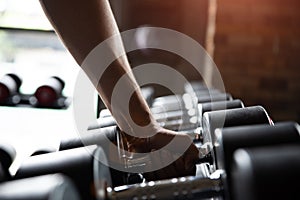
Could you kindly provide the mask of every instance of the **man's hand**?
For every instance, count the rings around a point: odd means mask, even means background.
[[[125,135],[128,151],[132,152],[141,153],[150,153],[150,165],[156,168],[159,166],[166,166],[162,168],[151,172],[144,173],[144,177],[145,177],[147,181],[158,180],[179,177],[193,175],[195,175],[196,169],[195,165],[199,158],[199,152],[196,146],[192,142],[189,136],[172,131],[164,129],[160,129],[160,131],[154,136],[150,138],[136,138],[123,133]],[[159,153],[152,156],[150,152],[156,151],[157,149]],[[171,163],[168,162],[173,159],[175,161]],[[166,147],[169,143],[173,143],[167,147]],[[186,151],[182,152],[183,148]]]

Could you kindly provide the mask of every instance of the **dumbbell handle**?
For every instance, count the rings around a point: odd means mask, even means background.
[[[107,143],[107,140],[113,141],[117,140],[115,138],[118,131],[118,130],[117,126],[112,126],[108,127],[102,128],[95,130],[95,132],[91,132],[88,134],[80,137],[80,136],[70,138],[66,138],[60,141],[60,150],[63,150],[75,148],[96,144],[101,146],[106,144],[102,144],[104,143]]]
[[[129,200],[133,199],[137,200],[150,199],[158,199],[162,200],[177,199],[188,199],[190,200],[202,198],[207,198],[218,197],[223,196],[223,184],[221,178],[205,178],[195,177],[189,176],[191,177],[185,177],[177,178],[166,180],[137,184],[125,186],[121,186],[113,188],[107,188],[107,200]]]

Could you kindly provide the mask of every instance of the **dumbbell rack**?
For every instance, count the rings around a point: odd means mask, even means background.
[[[110,159],[106,146],[102,137],[106,137],[117,144],[120,135],[119,130],[108,110],[102,110],[99,116],[99,124],[94,124],[89,127],[90,134],[84,138],[75,138],[61,141],[59,152],[42,152],[29,158],[21,167],[15,177],[7,177],[2,179],[5,183],[0,184],[0,200],[2,193],[1,187],[8,188],[16,184],[20,185],[32,182],[31,177],[36,176],[57,186],[57,178],[49,182],[45,176],[50,173],[55,175],[62,174],[59,180],[64,183],[71,193],[72,199],[144,199],[256,199],[298,199],[300,195],[296,185],[291,182],[300,179],[300,152],[299,143],[300,129],[298,124],[294,122],[273,122],[265,109],[260,106],[246,106],[239,100],[234,98],[229,94],[220,92],[216,89],[208,88],[201,82],[191,82],[193,90],[187,87],[185,95],[175,95],[153,98],[153,92],[144,92],[145,97],[156,119],[161,126],[188,134],[199,149],[199,159],[195,176],[181,177],[165,180],[147,181],[141,173],[125,173],[105,166],[89,153],[86,153],[83,146],[87,145],[98,159]],[[51,187],[46,189],[51,194],[60,193]],[[37,191],[31,191],[32,200],[35,195]],[[18,194],[11,193],[5,195],[11,195],[12,199]],[[61,199],[67,198],[62,195],[56,198]],[[50,199],[48,195],[43,199]],[[21,177],[24,182],[20,182]]]

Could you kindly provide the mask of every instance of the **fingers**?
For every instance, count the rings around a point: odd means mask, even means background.
[[[195,175],[196,171],[196,164],[199,158],[199,152],[197,148],[193,143],[189,136],[181,134],[168,130],[162,129],[159,133],[155,135],[155,139],[150,141],[143,138],[138,138],[128,137],[127,140],[128,150],[132,152],[136,152],[143,153],[149,152],[150,147],[152,151],[159,150],[155,152],[157,153],[151,152],[150,155],[150,161],[147,172],[153,169],[160,169],[150,172],[144,173],[144,177],[145,177],[147,181],[167,179],[171,178],[175,178],[185,176]],[[169,145],[167,150],[166,145]],[[172,144],[170,143],[172,140]]]
[[[170,130],[162,129],[159,133],[154,136],[150,138],[150,143],[151,149],[161,149],[163,148],[168,150],[174,153],[182,153],[186,151],[189,146],[193,143],[190,137],[185,134],[180,134]]]
[[[134,137],[125,133],[126,132],[121,131],[122,141],[123,139],[124,144],[126,144],[126,148],[124,148],[130,152],[137,153],[145,153],[150,152],[150,148],[148,142],[149,144],[149,139],[145,138],[142,138]]]

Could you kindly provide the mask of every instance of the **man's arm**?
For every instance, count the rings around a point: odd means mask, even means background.
[[[44,10],[55,29],[57,33],[60,37],[79,65],[81,65],[90,52],[98,45],[105,40],[115,35],[119,35],[120,34],[112,13],[110,6],[107,0],[71,0],[42,0],[41,2]],[[132,90],[135,90],[130,102],[136,109],[130,109],[130,113],[135,123],[142,125],[153,124],[153,129],[156,124],[145,101],[142,97],[140,90],[136,89],[139,87],[133,77],[120,37],[115,37],[114,41],[109,43],[107,50],[109,54],[116,55],[118,51],[122,51],[124,56],[120,57],[113,62],[106,70],[98,83],[94,83],[102,99],[107,107],[111,110],[111,100],[112,92],[116,83],[122,76],[126,74],[126,86]],[[122,115],[121,113],[114,112],[114,116],[122,130],[127,129],[127,122],[123,122]],[[93,70],[93,67],[103,67],[101,66],[91,66],[90,69],[83,69],[87,75],[95,80],[99,77],[92,77],[97,75],[96,70]],[[113,108],[117,111],[124,109]]]
[[[114,41],[109,44],[107,50],[110,55],[117,55],[120,50],[123,56],[117,58],[105,71],[99,82],[93,82],[97,90],[108,109],[112,112],[112,93],[115,86],[121,77],[124,81],[122,84],[126,91],[135,91],[130,99],[129,104],[119,102],[113,105],[113,114],[121,130],[130,134],[136,137],[127,136],[129,149],[132,147],[134,151],[146,151],[154,149],[159,149],[171,141],[176,133],[159,127],[151,113],[149,107],[144,99],[133,75],[125,53],[122,41],[120,37],[116,37]],[[79,65],[82,65],[90,52],[98,45],[102,42],[111,37],[120,34],[110,7],[108,0],[40,0],[42,6],[48,18],[52,24],[55,30]],[[192,144],[188,150],[188,156],[181,160],[184,165],[189,165],[184,168],[193,168],[195,160],[197,159],[198,153],[197,148]],[[148,134],[158,133],[149,140],[139,139],[139,135],[145,137],[145,133],[140,133],[139,129],[136,129],[134,125],[128,122],[128,117],[124,111],[128,108],[131,117],[134,123],[142,127],[147,126]],[[81,66],[90,79],[98,80],[97,73],[93,73],[95,67],[103,67],[101,66],[86,66]],[[189,136],[184,135],[180,135],[182,142],[190,142]],[[147,140],[149,144],[143,144]],[[145,150],[146,145],[149,149]]]

